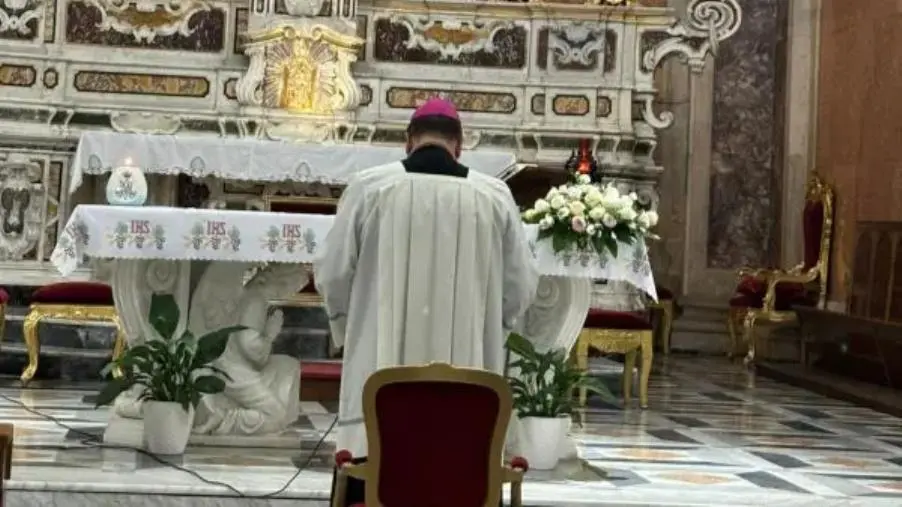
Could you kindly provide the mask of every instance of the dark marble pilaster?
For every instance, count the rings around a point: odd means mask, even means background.
[[[748,265],[763,266],[773,265],[778,249],[781,164],[783,74],[786,2],[782,0],[741,0],[743,19],[739,32],[719,46],[716,58],[712,128],[712,157],[707,258],[709,267],[727,269]]]

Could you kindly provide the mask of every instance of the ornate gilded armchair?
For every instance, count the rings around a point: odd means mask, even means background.
[[[637,354],[641,355],[639,396],[641,408],[648,408],[648,384],[653,358],[653,330],[647,315],[643,313],[620,311],[611,311],[592,308],[589,312],[576,344],[576,358],[578,367],[584,371],[588,371],[588,360],[590,348],[601,352],[625,354],[622,388],[625,402],[631,398],[633,371],[635,367]],[[578,394],[581,407],[586,405],[587,391],[583,386]]]
[[[755,328],[759,321],[781,324],[796,322],[797,318],[792,306],[805,305],[825,307],[832,233],[834,191],[813,173],[807,186],[806,201],[803,213],[804,262],[789,270],[743,268],[739,270],[739,281],[735,295],[731,298],[728,322],[731,341],[729,355],[736,354],[738,335],[741,327],[743,341],[748,347],[744,362],[749,365],[755,359],[757,344]]]
[[[332,507],[342,507],[355,498],[346,498],[348,477],[365,481],[365,503],[354,506],[430,507],[496,507],[500,504],[503,483],[511,483],[511,506],[522,506],[521,483],[528,464],[523,458],[514,458],[509,466],[503,465],[502,456],[508,425],[513,411],[512,394],[505,378],[487,371],[455,367],[445,364],[431,364],[426,366],[406,366],[379,370],[366,381],[363,392],[363,407],[368,443],[368,455],[365,463],[355,463],[352,455],[346,449],[336,453],[338,476]],[[416,407],[415,425],[411,423],[411,407]]]
[[[91,282],[62,282],[41,287],[32,294],[32,303],[23,324],[23,331],[28,357],[28,362],[21,376],[22,383],[27,384],[34,376],[38,367],[41,345],[38,332],[38,325],[44,319],[58,319],[79,322],[108,322],[114,325],[116,333],[112,355],[114,360],[124,352],[126,342],[124,333],[113,300],[112,289],[107,285]]]

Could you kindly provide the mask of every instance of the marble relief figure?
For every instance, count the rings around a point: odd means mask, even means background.
[[[291,356],[272,353],[273,342],[283,328],[282,310],[270,308],[269,301],[284,298],[306,283],[306,270],[301,265],[272,265],[259,269],[244,285],[245,271],[230,263],[212,263],[203,274],[193,295],[188,324],[189,330],[197,336],[222,327],[235,325],[246,326],[246,330],[232,334],[224,354],[217,362],[217,366],[227,373],[230,378],[223,393],[205,397],[198,408],[194,432],[202,434],[235,435],[257,435],[277,432],[287,427],[298,418],[299,410],[300,368],[298,361]]]

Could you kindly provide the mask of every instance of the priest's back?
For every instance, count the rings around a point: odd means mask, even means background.
[[[535,296],[537,275],[526,243],[518,211],[505,183],[458,165],[446,152],[426,149],[412,154],[406,161],[362,171],[350,182],[341,201],[336,219],[316,268],[317,287],[324,296],[336,344],[345,346],[339,429],[339,442],[363,452],[348,433],[362,419],[361,398],[363,382],[374,370],[388,366],[422,364],[436,361],[502,372],[504,364],[504,340],[515,319],[525,311]]]

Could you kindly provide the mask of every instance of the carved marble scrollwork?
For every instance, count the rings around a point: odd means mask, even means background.
[[[114,112],[110,114],[110,122],[113,129],[119,132],[169,135],[177,132],[182,127],[181,120],[178,116],[143,112]]]
[[[242,105],[258,106],[295,113],[326,116],[353,110],[359,105],[361,96],[359,89],[351,73],[350,64],[357,59],[357,51],[364,41],[355,35],[344,33],[327,25],[304,19],[257,33],[249,33],[246,53],[252,58],[248,71],[239,81],[237,88],[237,98]]]
[[[43,231],[42,226],[42,208],[45,189],[41,181],[41,166],[20,154],[11,154],[7,160],[0,164],[0,260],[20,260],[35,248]]]
[[[719,42],[727,39],[737,32],[741,24],[742,14],[737,0],[690,0],[687,6],[686,17],[678,21],[665,31],[668,36],[642,55],[644,68],[651,72],[668,56],[675,54],[683,55],[693,72],[701,72],[704,67],[706,58],[709,53],[715,53]]]
[[[151,42],[158,36],[169,36],[177,34],[189,37],[196,28],[189,22],[196,13],[211,9],[211,4],[203,0],[86,0],[90,4],[95,6],[101,13],[100,29],[113,31],[132,36],[138,41]]]
[[[30,25],[31,20],[39,20],[42,14],[41,6],[41,2],[37,0],[3,0],[0,10],[0,32],[15,32],[21,35],[26,36],[33,35]]]
[[[418,16],[407,14],[395,14],[390,17],[391,22],[405,27],[410,36],[404,44],[407,49],[420,49],[437,52],[444,58],[457,58],[464,54],[471,54],[483,51],[490,53],[495,52],[494,38],[499,31],[514,28],[514,22],[503,20],[493,20],[476,22],[464,21],[457,19],[436,19],[432,17]]]
[[[606,26],[595,22],[573,22],[554,27],[549,31],[549,49],[553,52],[555,64],[561,68],[575,67],[580,68],[589,68],[595,65],[598,54],[604,50]]]

